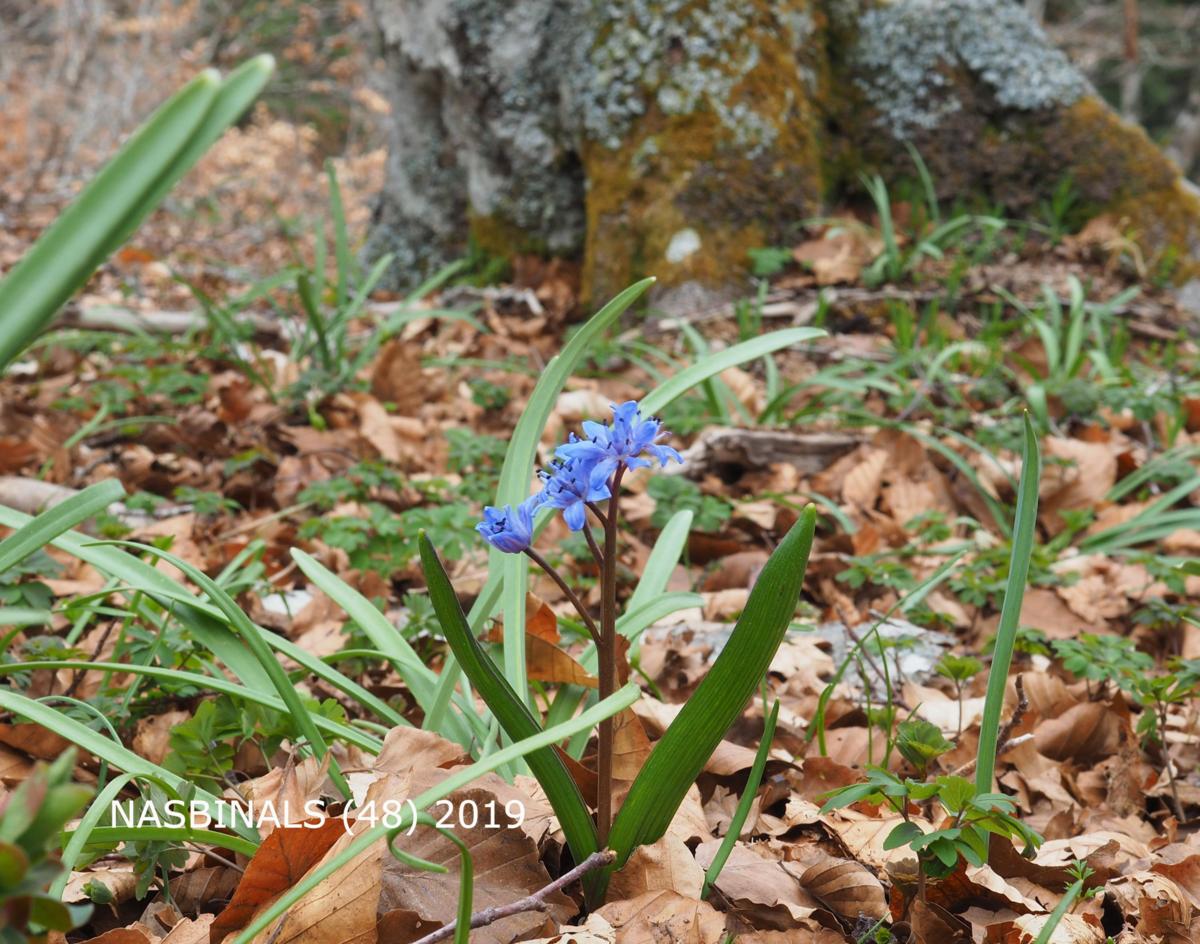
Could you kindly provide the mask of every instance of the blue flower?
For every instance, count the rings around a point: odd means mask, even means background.
[[[610,425],[587,420],[583,425],[587,439],[578,439],[572,435],[569,441],[557,449],[556,455],[564,459],[573,459],[591,467],[592,481],[606,482],[620,465],[633,469],[652,464],[643,455],[648,454],[663,467],[670,460],[682,463],[682,458],[676,449],[657,443],[666,434],[659,419],[642,417],[638,402],[630,400],[618,405],[611,405],[614,417]]]
[[[567,458],[554,461],[550,470],[538,472],[545,484],[543,490],[539,495],[540,502],[563,511],[564,519],[571,530],[577,531],[582,529],[586,522],[586,503],[609,498],[611,494],[605,477],[597,478],[594,472],[592,463],[583,459]]]
[[[518,505],[515,511],[510,504],[501,509],[490,506],[485,507],[483,520],[476,525],[476,529],[488,543],[505,553],[521,553],[529,547],[532,539],[533,514],[541,500],[539,496],[534,496]]]

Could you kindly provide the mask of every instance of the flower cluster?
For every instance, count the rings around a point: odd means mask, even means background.
[[[585,527],[587,504],[610,498],[614,476],[620,468],[634,469],[650,465],[656,459],[662,467],[670,460],[683,462],[675,448],[658,443],[666,435],[659,418],[643,418],[636,400],[612,405],[613,420],[609,425],[590,421],[584,423],[585,439],[571,433],[567,442],[559,446],[549,469],[539,472],[544,488],[514,508],[510,505],[501,508],[485,507],[483,519],[475,528],[489,544],[506,553],[521,553],[531,544],[534,514],[544,505],[561,511],[569,528],[577,531]]]

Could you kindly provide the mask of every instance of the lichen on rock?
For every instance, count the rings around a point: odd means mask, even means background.
[[[863,13],[858,26],[859,40],[855,55],[861,71],[857,81],[878,113],[876,121],[897,139],[906,139],[914,129],[934,129],[963,108],[963,102],[956,93],[954,75],[963,68],[989,86],[1000,107],[1029,111],[1069,105],[1088,92],[1088,84],[1025,11],[1009,0],[898,0]]]

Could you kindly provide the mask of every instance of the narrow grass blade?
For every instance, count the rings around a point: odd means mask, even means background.
[[[158,841],[193,842],[227,849],[249,857],[257,851],[258,844],[243,838],[211,830],[196,828],[160,826],[108,826],[92,828],[87,838],[90,843],[107,845],[127,841]],[[76,831],[67,831],[65,835],[73,838]]]
[[[125,492],[119,480],[111,479],[90,486],[55,506],[41,513],[0,542],[0,573],[4,573],[30,554],[44,546],[62,534],[106,508],[110,504],[124,496]]]
[[[707,899],[710,889],[714,885],[738,838],[748,816],[763,775],[777,723],[780,703],[776,700],[765,720],[763,734],[748,779],[725,836],[706,872],[701,893],[701,899]]]
[[[1027,413],[1024,418],[1024,437],[1023,460],[1019,485],[1008,580],[1002,606],[988,682],[978,747],[976,770],[976,788],[979,793],[992,793],[1000,720],[1031,557],[1036,535],[1038,492],[1041,464],[1039,447],[1030,418]]]
[[[230,626],[249,647],[270,679],[277,693],[287,707],[292,719],[309,743],[319,759],[329,758],[329,777],[347,799],[352,795],[336,761],[329,755],[327,743],[300,698],[293,684],[263,637],[264,631],[250,620],[231,597],[209,577],[193,565],[163,550],[125,542],[120,542],[171,563],[208,595],[210,599],[224,614]]]
[[[255,687],[244,686],[219,676],[213,676],[156,666],[146,666],[128,663],[117,663],[68,660],[39,660],[0,664],[0,676],[26,671],[56,670],[112,672],[118,674],[130,674],[195,686],[209,692],[225,694],[235,699],[286,713],[287,707],[282,700],[268,691]],[[374,754],[378,754],[382,747],[382,741],[331,719],[315,716],[314,721],[323,731]]]
[[[390,660],[426,715],[435,708],[438,676],[424,664],[408,642],[378,609],[363,595],[343,581],[308,554],[298,549],[292,549],[292,556],[303,573],[352,618],[376,648]],[[462,743],[468,742],[473,735],[461,716],[449,714],[440,730]],[[473,717],[474,713],[468,705],[466,717]]]
[[[659,412],[675,399],[699,383],[729,368],[784,348],[825,336],[826,332],[820,328],[799,327],[776,331],[735,345],[722,351],[709,355],[674,375],[640,401],[643,415],[653,415]]]
[[[420,554],[431,599],[443,631],[460,666],[510,738],[518,742],[541,732],[541,726],[477,641],[463,613],[452,585],[435,550],[423,532],[419,537]],[[579,862],[598,849],[594,823],[578,787],[558,754],[548,747],[528,754],[526,760],[554,809],[575,860]]]
[[[661,737],[634,782],[613,823],[609,844],[617,855],[616,867],[622,865],[637,846],[653,842],[663,835],[685,795],[725,733],[740,714],[769,665],[794,616],[813,539],[816,520],[816,507],[809,505],[764,566],[728,642],[699,687]]]
[[[37,701],[13,691],[0,688],[0,708],[40,725],[60,735],[79,747],[127,773],[162,781],[181,794],[190,789],[194,791],[194,799],[202,804],[215,823],[232,827],[245,838],[256,841],[257,837],[241,824],[228,822],[222,811],[218,798],[181,777],[148,761],[116,742],[100,734],[73,718]]]

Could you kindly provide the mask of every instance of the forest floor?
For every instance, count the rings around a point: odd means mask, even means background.
[[[632,772],[705,675],[770,552],[809,501],[821,514],[798,616],[756,697],[707,765],[664,838],[636,853],[597,912],[581,915],[578,889],[476,932],[471,940],[840,942],[844,941],[1031,942],[1086,863],[1084,892],[1054,930],[1052,942],[1186,942],[1200,932],[1200,580],[1180,567],[1200,552],[1200,378],[1195,325],[1111,220],[1072,226],[1066,202],[1019,221],[996,209],[963,211],[894,187],[892,233],[865,200],[756,255],[762,278],[744,302],[678,319],[631,313],[589,355],[554,404],[542,459],[585,419],[606,418],[610,402],[639,398],[685,364],[773,330],[808,324],[827,335],[724,371],[661,412],[684,461],[677,474],[630,478],[620,541],[621,597],[629,596],[672,516],[690,511],[690,533],[662,588],[675,606],[645,629],[633,666],[642,686],[621,759]],[[415,536],[429,534],[466,604],[484,587],[488,554],[472,527],[495,490],[508,439],[542,372],[583,318],[573,266],[534,259],[469,261],[430,292],[355,300],[368,272],[336,251],[339,227],[312,139],[299,127],[262,117],[230,135],[0,384],[0,503],[32,513],[92,483],[117,478],[128,495],[87,526],[94,537],[151,543],[216,578],[256,623],[338,669],[418,728],[392,727],[380,757],[340,743],[342,767],[423,786],[468,760],[464,747],[418,729],[424,715],[403,675],[374,652],[370,635],[296,565],[297,547],[369,599],[435,672],[447,650],[424,589]],[[229,797],[329,796],[324,775],[290,755],[287,718],[182,681],[84,669],[8,670],[14,691],[56,701],[63,716],[113,735],[147,761]],[[948,818],[935,798],[907,799],[900,810],[878,793],[823,811],[829,790],[865,782],[867,764],[919,781],[968,775],[977,748],[990,648],[1004,600],[1026,406],[1043,454],[1037,536],[1023,604],[997,778],[1020,820],[1045,839],[1030,859],[994,835],[990,863],[923,877],[914,849],[885,842],[902,819],[936,829]],[[250,860],[170,838],[90,845],[66,884],[67,901],[98,903],[71,941],[217,943],[326,855],[335,835]],[[199,632],[168,609],[152,610],[77,555],[49,546],[0,576],[0,607],[53,609],[51,622],[12,628],[5,663],[75,659],[196,671]],[[458,875],[411,880],[377,858],[296,906],[278,942],[371,939],[414,940],[454,916]],[[519,829],[474,838],[476,905],[506,905],[568,869],[561,833],[534,781],[488,776],[472,789],[529,810]],[[558,587],[536,580],[526,630],[546,643],[529,667],[541,697],[580,680],[583,633]],[[69,745],[61,733],[11,717],[0,728],[0,779],[6,794]],[[769,704],[780,713],[763,778],[734,851],[703,901],[703,879],[748,782]],[[378,151],[335,163],[350,246],[362,236],[383,161]],[[597,578],[584,542],[556,521],[540,543],[595,607]],[[331,718],[373,722],[361,702],[287,661],[301,692]],[[54,211],[51,200],[0,236],[0,268],[12,263]],[[913,752],[916,718],[930,721],[947,742]],[[112,774],[85,753],[75,778],[95,784]],[[577,742],[575,771],[586,795],[590,746]]]

